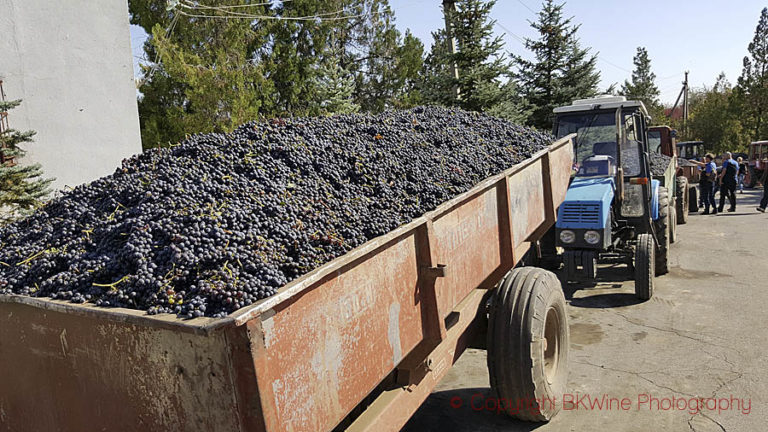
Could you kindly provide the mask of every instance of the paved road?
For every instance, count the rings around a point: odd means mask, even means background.
[[[490,411],[475,410],[489,393],[485,351],[469,349],[403,430],[408,431],[632,431],[666,430],[675,431],[762,431],[768,423],[768,358],[765,354],[768,343],[768,262],[765,252],[768,248],[768,214],[756,213],[755,208],[762,191],[753,190],[739,196],[738,212],[714,216],[692,215],[688,224],[678,228],[679,241],[672,248],[670,274],[657,279],[655,296],[649,302],[639,303],[635,300],[633,282],[624,280],[627,276],[625,268],[601,268],[602,280],[595,286],[566,289],[572,346],[568,393],[582,397],[628,399],[627,409],[617,408],[617,401],[611,407],[563,410],[550,423],[541,425],[516,421]],[[722,410],[711,405],[697,412],[694,398],[716,398]],[[459,408],[451,408],[451,400],[463,402]],[[677,407],[669,409],[673,396]]]

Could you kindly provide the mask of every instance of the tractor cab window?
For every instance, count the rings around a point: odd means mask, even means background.
[[[592,112],[561,115],[557,120],[557,137],[561,138],[570,134],[576,133],[575,148],[575,167],[578,171],[576,176],[597,176],[610,177],[616,175],[617,153],[616,137],[617,133],[615,112]],[[623,116],[623,128],[626,139],[626,143],[622,149],[621,158],[625,176],[641,176],[641,147],[638,139],[639,133],[635,123],[637,118],[629,114]]]

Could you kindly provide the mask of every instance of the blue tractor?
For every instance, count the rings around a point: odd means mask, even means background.
[[[567,279],[571,281],[596,279],[598,263],[626,263],[634,275],[636,296],[644,301],[652,298],[654,277],[667,269],[667,264],[674,207],[674,196],[652,176],[647,130],[650,118],[643,103],[638,101],[628,101],[623,97],[604,96],[596,98],[574,101],[572,105],[555,108],[554,133],[558,138],[576,133],[574,153],[574,175],[565,199],[559,209],[555,232],[556,245],[564,250],[562,258]]]

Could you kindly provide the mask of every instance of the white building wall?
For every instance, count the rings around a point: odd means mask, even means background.
[[[127,0],[0,0],[0,77],[8,100],[23,99],[22,105],[9,113],[10,128],[36,131],[35,143],[25,145],[28,152],[22,163],[40,162],[47,177],[56,177],[54,188],[77,185],[112,173],[124,158],[142,151],[132,61]]]

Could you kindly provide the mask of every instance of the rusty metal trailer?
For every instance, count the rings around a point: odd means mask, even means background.
[[[532,267],[515,268],[535,243],[555,222],[556,209],[565,197],[572,166],[572,136],[559,141],[530,158],[392,232],[371,241],[281,288],[277,294],[223,318],[178,319],[174,316],[150,316],[141,311],[105,308],[13,295],[0,295],[0,430],[15,431],[365,431],[399,431],[468,345],[487,335],[492,386],[502,399],[525,401],[530,409],[517,415],[530,420],[546,420],[557,411],[538,406],[531,398],[551,396],[564,389],[567,364],[567,319],[559,283],[553,274]]]

